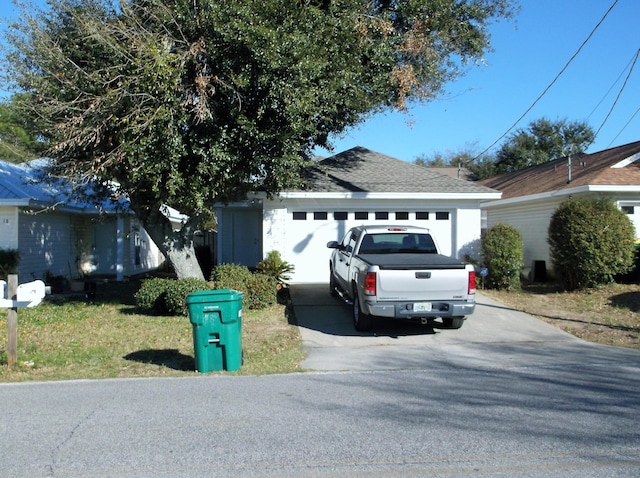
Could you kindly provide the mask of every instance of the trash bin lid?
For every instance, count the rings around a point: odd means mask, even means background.
[[[244,295],[242,292],[229,289],[218,289],[212,290],[197,291],[188,295],[186,301],[187,305],[196,303],[211,302],[221,302],[238,301],[243,299]]]

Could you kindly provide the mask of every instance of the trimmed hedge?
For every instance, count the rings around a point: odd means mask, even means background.
[[[487,279],[487,284],[489,288],[509,290],[517,290],[521,288],[520,275],[520,271],[523,265],[523,245],[521,236],[518,230],[514,227],[510,225],[500,223],[494,226],[487,231],[482,239],[482,247],[484,262],[489,271]]]
[[[633,225],[626,214],[618,208],[612,198],[601,197],[571,198],[561,204],[551,218],[548,233],[551,259],[556,276],[567,290],[585,289],[614,281],[614,276],[628,272],[632,269],[635,251],[634,241],[635,235]]]
[[[141,287],[135,295],[136,305],[138,309],[145,312],[160,315],[187,315],[186,299],[188,295],[194,292],[204,290],[209,290],[210,286],[205,281],[193,278],[176,279],[153,278],[142,281]]]
[[[276,278],[271,276],[260,273],[253,273],[245,266],[234,264],[221,264],[214,268],[211,276],[215,289],[230,289],[239,291],[244,293],[243,306],[249,309],[261,309],[274,304],[277,300],[277,290],[278,282]]]

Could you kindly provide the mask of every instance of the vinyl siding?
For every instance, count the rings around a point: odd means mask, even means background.
[[[19,280],[23,282],[36,279],[43,279],[47,273],[55,276],[60,275],[68,277],[75,266],[75,256],[72,237],[73,223],[70,216],[52,212],[47,212],[33,215],[20,212],[18,232],[21,256],[19,271]]]
[[[549,223],[560,202],[557,198],[533,203],[528,203],[520,205],[496,206],[487,209],[487,227],[490,228],[499,223],[508,224],[514,227],[520,232],[523,242],[523,262],[525,268],[532,267],[534,261],[545,261],[547,269],[551,269],[551,264],[547,240]]]

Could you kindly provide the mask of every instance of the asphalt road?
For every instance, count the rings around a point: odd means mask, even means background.
[[[373,334],[359,335],[343,327],[349,312],[338,303],[324,302],[320,293],[302,288],[293,291],[296,312],[309,355],[306,366],[319,371],[298,374],[251,377],[204,375],[192,378],[138,379],[9,384],[0,384],[0,477],[74,476],[163,477],[240,476],[474,476],[566,477],[639,476],[640,468],[640,352],[590,345],[561,333],[532,318],[487,301],[460,331],[381,324]]]

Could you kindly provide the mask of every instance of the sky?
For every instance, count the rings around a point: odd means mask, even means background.
[[[640,59],[632,66],[640,45],[640,36],[637,25],[640,18],[640,0],[521,0],[519,13],[515,19],[492,24],[489,29],[493,51],[486,54],[480,66],[469,66],[466,75],[444,86],[447,91],[431,102],[411,105],[407,113],[390,112],[372,116],[357,127],[334,139],[334,151],[316,149],[317,155],[328,156],[359,146],[410,162],[417,158],[466,151],[478,154],[487,151],[493,154],[509,134],[537,119],[585,121],[596,131],[600,129],[595,141],[586,152],[591,153],[640,140]],[[15,10],[9,0],[0,0],[0,18],[15,18]],[[616,4],[588,41],[584,43],[613,4]],[[556,77],[564,68],[570,63],[554,83]]]

